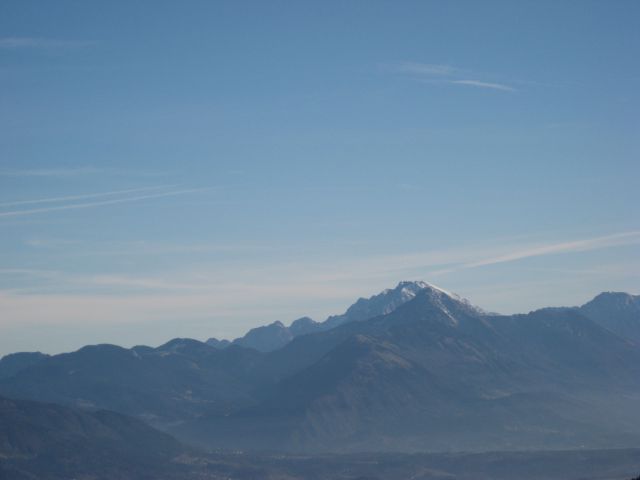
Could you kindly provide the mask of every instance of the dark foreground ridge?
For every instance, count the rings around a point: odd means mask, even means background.
[[[172,437],[156,430],[141,421],[111,411],[99,411],[89,412],[51,404],[22,400],[13,400],[0,397],[0,479],[32,479],[92,478],[98,472],[106,478],[137,478],[158,471],[157,466],[166,463],[167,459],[177,457],[186,451],[185,447]]]

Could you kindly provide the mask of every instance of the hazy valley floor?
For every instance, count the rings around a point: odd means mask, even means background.
[[[72,477],[67,476],[72,473],[54,462],[47,465],[25,460],[0,458],[0,479],[6,480],[46,479],[57,480],[72,478],[78,480],[147,479],[170,480],[222,480],[396,480],[404,479],[421,480],[443,479],[454,480],[628,480],[636,477],[640,471],[640,449],[619,450],[465,453],[437,454],[383,454],[379,453],[343,455],[301,456],[281,454],[252,455],[239,453],[202,455],[190,453],[165,462],[143,465],[139,468],[104,464],[99,470],[87,471],[75,470]]]

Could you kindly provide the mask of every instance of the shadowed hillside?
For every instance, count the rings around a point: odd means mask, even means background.
[[[150,427],[143,422],[109,411],[87,412],[55,405],[29,401],[23,401],[0,398],[0,478],[12,479],[105,478],[149,478],[155,472],[162,472],[171,459],[187,451],[175,439]]]

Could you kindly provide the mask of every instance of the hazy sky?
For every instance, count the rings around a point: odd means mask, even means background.
[[[507,313],[551,305],[580,304],[604,289],[640,293],[640,92],[640,2],[632,1],[286,1],[55,1],[3,0],[0,4],[0,354],[21,350],[64,351],[89,343],[159,344],[173,337],[233,337],[256,325],[310,315],[318,319],[342,311],[359,296],[368,296],[403,279],[423,279],[459,293],[486,309]]]

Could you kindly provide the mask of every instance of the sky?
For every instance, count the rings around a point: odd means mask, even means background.
[[[454,291],[487,310],[504,313],[525,312],[539,307],[582,304],[601,291],[640,293],[640,61],[640,2],[630,1],[267,1],[59,1],[5,0],[0,3],[0,355],[18,351],[62,352],[97,343],[158,345],[174,337],[233,338],[258,325],[309,315],[319,320],[400,281],[421,279]]]

